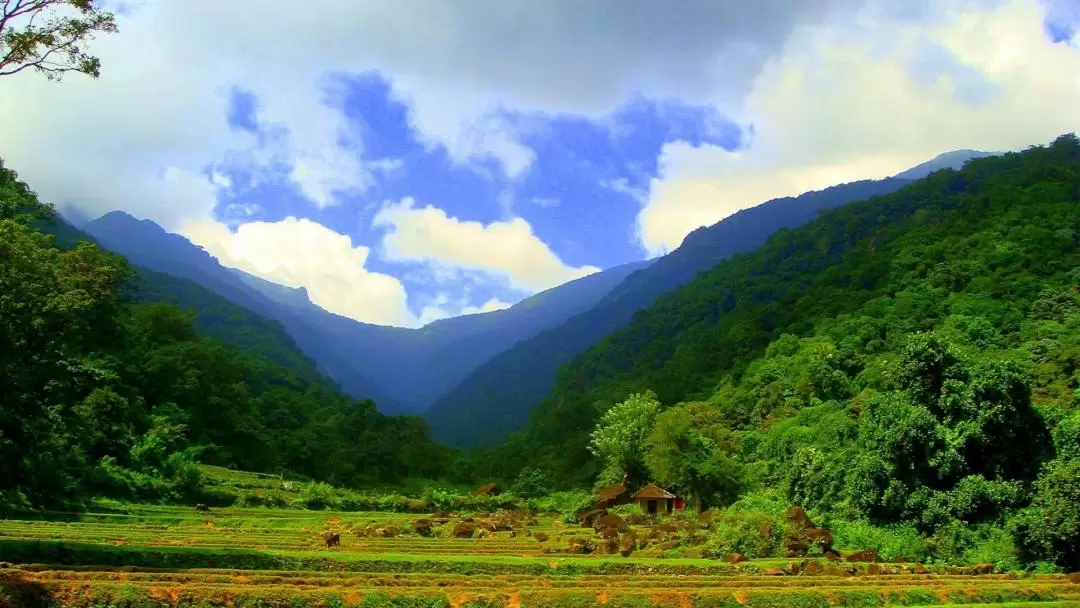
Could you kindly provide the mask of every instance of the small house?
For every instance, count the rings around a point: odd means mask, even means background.
[[[647,514],[670,514],[673,510],[678,497],[651,482],[632,495],[631,499],[636,504]]]

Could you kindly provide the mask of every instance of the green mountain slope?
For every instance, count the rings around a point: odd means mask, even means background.
[[[328,381],[319,372],[314,361],[301,351],[279,322],[264,317],[217,294],[193,281],[136,266],[135,275],[129,287],[131,297],[141,302],[165,302],[195,313],[195,328],[203,335],[279,365],[308,380]],[[38,221],[34,224],[37,229],[52,235],[57,246],[66,249],[74,248],[79,242],[86,241],[100,246],[96,239],[75,227],[57,215],[52,221]]]
[[[0,457],[5,473],[0,479],[0,508],[68,504],[101,495],[130,499],[183,501],[214,500],[203,484],[197,462],[275,473],[286,471],[351,486],[400,483],[403,478],[441,475],[452,454],[430,442],[426,425],[419,418],[382,416],[371,401],[355,401],[318,374],[277,325],[190,284],[154,273],[139,273],[121,257],[96,246],[66,224],[50,223],[51,207],[44,204],[0,162],[0,379]],[[248,351],[199,334],[196,314],[153,298],[157,296],[200,307],[204,322]]]
[[[909,182],[892,178],[878,181],[867,180],[840,185],[794,197],[776,199],[739,212],[712,226],[693,231],[676,250],[628,276],[594,306],[559,325],[520,342],[476,369],[440,398],[424,415],[438,441],[460,446],[496,444],[528,424],[530,413],[554,387],[557,370],[599,340],[630,323],[636,313],[646,308],[659,297],[691,281],[695,276],[734,254],[752,250],[762,245],[773,232],[810,221],[821,211],[875,195],[894,191]]]
[[[359,398],[373,398],[385,414],[422,410],[473,370],[500,352],[591,307],[633,271],[648,266],[649,262],[626,264],[575,280],[527,298],[508,309],[437,321],[419,329],[379,326],[361,322],[326,311],[310,301],[305,290],[291,289],[220,265],[217,260],[182,236],[169,233],[156,224],[116,211],[87,223],[83,228],[105,247],[123,255],[137,265],[175,277],[187,279],[243,307],[281,323],[303,352],[316,361],[321,371],[339,382],[346,391]]]
[[[1030,375],[1035,402],[1065,409],[1072,407],[1080,350],[1080,319],[1076,288],[1080,287],[1080,142],[1070,134],[1048,146],[970,162],[962,171],[943,170],[893,193],[830,211],[806,226],[773,234],[763,248],[719,264],[684,287],[660,298],[626,327],[598,343],[560,370],[555,392],[537,410],[523,445],[528,456],[516,464],[540,463],[566,482],[591,482],[600,467],[585,448],[598,414],[635,391],[654,390],[664,404],[703,399],[722,409],[732,425],[748,430],[769,428],[816,404],[842,402],[841,418],[856,416],[866,396],[895,386],[894,361],[915,332],[938,330],[982,358],[1016,360]],[[816,340],[804,353],[801,338]]]

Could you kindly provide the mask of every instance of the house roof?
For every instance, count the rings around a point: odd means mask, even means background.
[[[633,494],[632,498],[635,499],[641,498],[656,499],[674,499],[676,496],[651,482]]]
[[[605,487],[597,490],[597,495],[600,500],[608,500],[617,498],[627,492],[627,488],[622,484],[617,484]]]

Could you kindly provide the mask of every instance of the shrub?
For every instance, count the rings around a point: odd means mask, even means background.
[[[836,547],[847,550],[859,551],[864,550],[875,550],[884,560],[892,560],[899,556],[910,560],[924,561],[929,554],[928,539],[919,533],[914,526],[907,524],[876,526],[866,521],[845,521],[838,520],[830,522]]]
[[[527,467],[521,471],[517,478],[511,486],[511,491],[522,498],[536,498],[550,494],[553,483],[549,475],[543,471],[535,468]]]
[[[721,513],[714,522],[714,529],[707,543],[704,553],[707,557],[720,558],[732,552],[741,553],[751,558],[775,557],[782,554],[783,526],[782,519],[768,512],[744,510],[733,512],[729,509]]]
[[[334,488],[328,484],[321,482],[310,482],[301,486],[297,502],[297,506],[313,510],[325,510],[337,506]]]
[[[1013,535],[1022,560],[1026,563],[1050,561],[1070,571],[1080,570],[1080,460],[1059,458],[1046,464],[1034,485],[1035,497],[1030,507],[1015,518],[1012,523]]]

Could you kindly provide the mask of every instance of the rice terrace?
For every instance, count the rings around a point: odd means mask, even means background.
[[[383,508],[418,512],[372,511],[319,511],[296,508],[139,506],[103,503],[83,514],[48,513],[36,518],[0,520],[0,605],[7,607],[107,608],[194,607],[335,607],[339,606],[402,607],[538,606],[565,607],[877,606],[906,605],[1080,606],[1080,576],[999,572],[993,564],[958,567],[927,565],[869,551],[857,555],[838,548],[818,556],[748,560],[739,555],[709,556],[704,541],[713,525],[709,514],[665,517],[590,513],[593,525],[566,521],[558,513],[536,514],[494,497],[474,497],[469,509],[424,513],[425,501],[399,498]],[[254,494],[281,484],[276,477],[210,469],[210,478]]]

